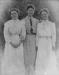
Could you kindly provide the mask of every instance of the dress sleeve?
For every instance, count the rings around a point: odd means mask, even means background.
[[[39,22],[39,21],[38,19],[37,22],[37,26]]]
[[[11,41],[10,36],[8,31],[8,27],[9,28],[7,24],[4,24],[4,34],[5,42],[9,43]]]
[[[53,23],[52,28],[52,43],[53,47],[55,47],[56,39],[56,28],[55,23]]]
[[[36,41],[36,46],[38,46],[39,36],[39,28],[40,22],[37,26],[37,30]]]
[[[24,21],[22,26],[21,33],[21,40],[25,40],[26,34],[25,22]]]

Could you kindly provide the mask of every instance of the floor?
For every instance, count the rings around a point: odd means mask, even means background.
[[[3,52],[4,53],[2,49],[0,49],[0,75],[1,75],[1,61],[3,56]],[[56,53],[57,59],[57,66],[59,70],[59,51],[58,49]]]

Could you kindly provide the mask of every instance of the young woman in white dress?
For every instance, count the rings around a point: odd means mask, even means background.
[[[25,21],[23,20],[20,21],[18,18],[18,9],[14,8],[12,8],[11,11],[11,17],[12,19],[8,21],[4,24],[4,33],[5,43],[5,47],[4,54],[2,62],[2,75],[25,75],[24,59],[23,52],[23,41],[25,40],[26,32],[25,25]]]
[[[42,19],[40,23],[38,24],[37,29],[37,34],[36,41],[37,39],[36,44],[38,49],[37,54],[36,62],[35,73],[37,75],[58,75],[58,74],[57,65],[56,67],[57,63],[56,60],[55,51],[52,49],[55,48],[56,36],[56,32],[55,23],[54,23],[50,21],[49,20],[48,18],[49,14],[47,9],[45,8],[41,10],[40,14]]]

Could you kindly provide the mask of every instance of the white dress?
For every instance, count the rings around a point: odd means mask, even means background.
[[[36,40],[37,40],[36,44],[38,47],[37,56],[36,61],[35,74],[38,75],[58,75],[58,71],[56,65],[57,64],[56,59],[55,53],[52,49],[52,46],[55,46],[56,38],[56,33],[55,24],[47,20],[48,21],[42,21],[42,22],[38,24],[37,31],[37,36]]]
[[[4,56],[3,56],[3,60],[2,60],[2,75],[25,75],[25,67],[24,68],[23,43],[20,44],[20,46],[18,46],[17,48],[12,47],[12,45],[10,44],[10,41],[13,41],[16,44],[16,43],[19,43],[19,41],[21,36],[25,39],[26,31],[25,31],[25,22],[23,20],[22,21],[16,20],[14,21],[14,20],[10,20],[10,21],[6,22],[4,26],[4,37],[5,37],[5,41],[7,42],[5,44]],[[10,33],[9,32],[10,32]],[[16,41],[15,40],[16,40]],[[15,41],[15,42],[14,41]]]

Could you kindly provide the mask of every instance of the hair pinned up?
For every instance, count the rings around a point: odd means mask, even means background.
[[[10,10],[9,8],[9,13],[11,13],[12,11],[16,11],[19,15],[20,11],[18,8],[11,8]]]
[[[45,11],[48,15],[49,13],[49,12],[47,8],[44,8],[40,10],[40,16],[42,12]]]
[[[28,4],[26,9],[28,10],[30,8],[34,9],[35,12],[35,6],[32,4]]]

